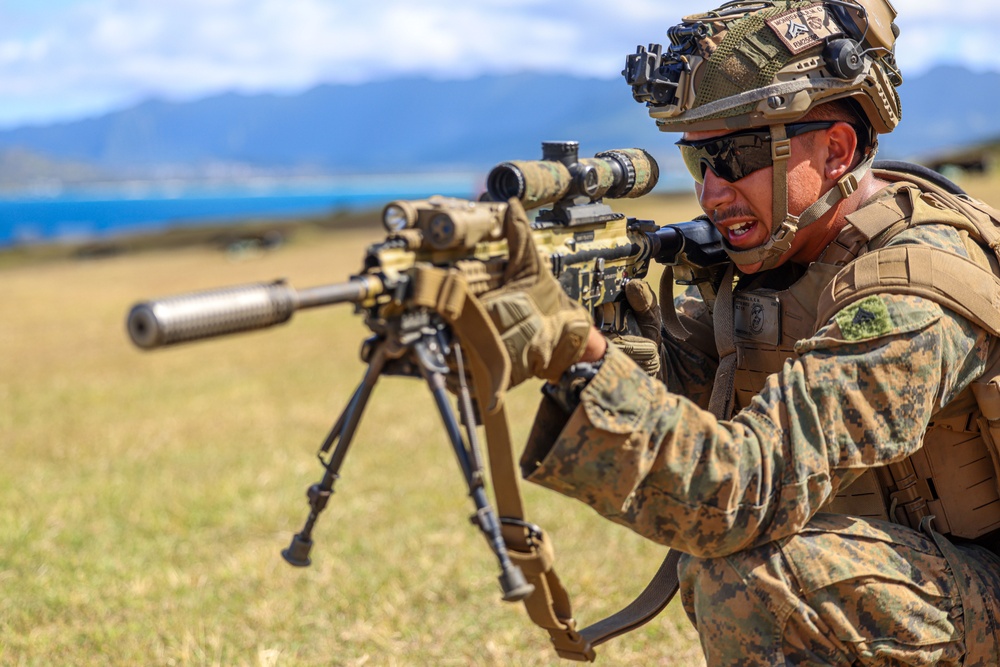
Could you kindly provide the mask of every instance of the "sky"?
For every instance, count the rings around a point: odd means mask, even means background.
[[[639,44],[667,42],[666,30],[684,15],[713,8],[715,4],[681,0],[562,0],[145,0],[0,0],[0,128],[39,124],[97,115],[153,97],[177,101],[195,99],[227,91],[292,94],[322,83],[357,83],[411,75],[453,80],[485,74],[538,71],[607,78],[618,77],[626,57]],[[937,64],[963,64],[973,69],[1000,71],[1000,3],[996,0],[895,0],[901,32],[896,56],[905,77],[921,74]]]

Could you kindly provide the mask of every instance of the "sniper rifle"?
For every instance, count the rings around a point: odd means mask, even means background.
[[[381,374],[422,377],[430,389],[476,508],[471,521],[480,529],[498,561],[503,600],[525,602],[530,618],[548,631],[559,654],[567,659],[594,660],[593,646],[647,621],[666,604],[596,633],[577,632],[567,596],[552,569],[552,549],[544,532],[524,519],[503,399],[510,365],[492,324],[475,297],[501,285],[508,256],[503,224],[509,200],[516,197],[526,209],[541,209],[532,225],[533,240],[545,263],[569,296],[590,310],[596,325],[608,334],[640,334],[624,295],[626,282],[645,278],[652,260],[666,265],[681,284],[716,284],[728,259],[716,230],[705,218],[660,226],[651,221],[627,218],[604,203],[603,198],[634,198],[646,194],[656,185],[659,169],[654,159],[642,149],[618,149],[579,159],[577,142],[545,142],[542,160],[504,162],[488,173],[486,194],[480,202],[442,197],[389,203],[382,213],[387,238],[367,248],[361,271],[346,282],[297,290],[282,281],[246,285],[173,296],[136,304],[128,314],[127,329],[134,344],[146,350],[285,323],[296,310],[352,302],[373,334],[361,347],[366,373],[319,450],[323,478],[308,489],[309,517],[281,555],[293,566],[309,566],[314,524],[327,504],[364,409]],[[490,504],[485,491],[484,468],[477,427],[484,425],[497,510]],[[458,419],[449,392],[457,397]]]

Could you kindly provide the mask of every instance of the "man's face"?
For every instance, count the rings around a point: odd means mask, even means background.
[[[704,183],[695,183],[695,189],[701,207],[730,245],[738,249],[751,249],[766,243],[771,235],[774,224],[773,217],[772,189],[773,167],[765,167],[732,182],[723,179],[710,169],[705,169]],[[788,164],[788,212],[793,215],[799,215],[822,195],[823,179],[823,161],[814,148],[816,132],[792,138],[791,157]],[[796,235],[790,250],[779,259],[778,265],[796,259],[809,239],[810,225]],[[731,133],[724,131],[685,132],[684,140],[697,141],[724,136]],[[752,273],[760,269],[760,263],[738,267],[745,273]]]

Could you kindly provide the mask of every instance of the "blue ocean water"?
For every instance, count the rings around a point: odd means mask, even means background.
[[[291,217],[365,208],[379,208],[393,199],[426,197],[435,194],[473,198],[481,188],[479,176],[466,174],[413,176],[374,176],[305,181],[301,180],[258,179],[235,184],[219,185],[170,181],[133,183],[74,189],[50,188],[15,194],[0,194],[0,247],[52,241],[90,241],[127,233],[165,230],[172,227],[244,221],[248,219]]]

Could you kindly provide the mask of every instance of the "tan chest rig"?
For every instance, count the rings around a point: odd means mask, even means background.
[[[873,293],[911,294],[929,298],[969,319],[995,336],[1000,336],[1000,267],[995,253],[1000,252],[1000,213],[979,203],[946,192],[937,186],[907,174],[880,171],[876,174],[885,180],[918,183],[919,189],[904,182],[893,186],[897,196],[863,208],[848,217],[850,224],[819,260],[786,290],[751,289],[733,294],[733,345],[736,350],[733,407],[742,409],[761,390],[768,375],[780,371],[786,359],[795,356],[794,342],[811,336],[840,309]],[[983,376],[933,416],[920,449],[905,460],[869,470],[827,504],[823,511],[890,520],[917,528],[924,517],[934,515],[936,531],[971,540],[1000,528],[1000,345],[993,339],[989,366]],[[905,228],[930,223],[951,225],[960,230],[973,261],[930,246],[903,245],[887,248],[885,244]]]

